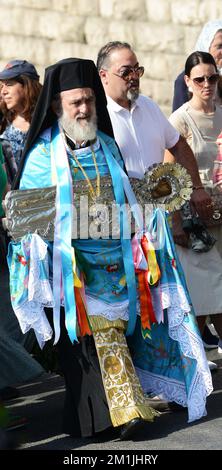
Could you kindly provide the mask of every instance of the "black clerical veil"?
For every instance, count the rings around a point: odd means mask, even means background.
[[[96,66],[92,60],[76,58],[68,58],[46,68],[43,86],[37,102],[29,130],[25,147],[23,152],[18,170],[13,186],[14,189],[18,188],[27,153],[40,133],[49,127],[51,127],[58,118],[51,108],[52,101],[55,95],[62,91],[79,88],[90,88],[94,91],[96,99],[97,124],[99,130],[112,137],[113,137],[113,131],[109,115],[106,107],[107,103],[105,93]]]

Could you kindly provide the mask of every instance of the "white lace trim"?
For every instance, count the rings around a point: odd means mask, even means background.
[[[195,359],[197,363],[196,373],[190,386],[189,393],[187,399],[189,422],[199,418],[205,415],[206,397],[213,391],[211,371],[210,372],[203,344],[201,337],[190,331],[186,323],[181,324],[176,328],[169,317],[169,334],[171,338],[179,342],[181,350],[185,357]]]
[[[191,307],[188,301],[183,286],[175,284],[161,284],[161,288],[162,302],[163,309],[167,309],[168,313],[168,318],[170,315],[171,321],[171,326],[176,326],[182,323],[184,318],[184,314],[191,312]]]
[[[30,247],[30,264],[29,269],[28,292],[28,299],[29,301],[33,300],[42,302],[40,301],[46,298],[47,302],[52,299],[52,293],[50,285],[48,280],[49,278],[48,257],[47,250],[47,244],[43,241],[39,235],[33,234],[31,238]],[[44,267],[45,272],[47,275],[47,280],[41,280],[40,277],[41,272],[40,267],[40,262]]]
[[[54,302],[53,295],[48,276],[48,262],[47,245],[38,234],[33,234],[30,243],[30,262],[27,299],[19,306],[14,306],[14,311],[18,319],[22,332],[25,333],[32,328],[34,329],[38,343],[41,348],[44,346],[45,341],[47,341],[51,338],[53,333],[44,311],[44,307],[54,307]],[[46,278],[41,280],[41,268],[40,263],[45,271]]]
[[[22,332],[25,333],[32,328],[34,329],[37,340],[40,347],[42,349],[46,341],[52,338],[53,333],[52,329],[45,314],[44,310],[44,306],[51,307],[51,304],[40,305],[40,302],[30,301],[26,301],[19,307],[14,307],[14,311],[18,319]]]
[[[110,321],[113,321],[119,319],[123,320],[128,321],[129,317],[128,311],[129,301],[127,300],[122,302],[114,303],[109,303],[98,299],[92,296],[88,295],[86,295],[87,307],[87,312],[89,316],[92,315],[99,315],[105,318]]]
[[[181,352],[185,357],[195,359],[196,361],[196,371],[191,384],[187,393],[185,384],[181,384],[180,382],[170,378],[157,375],[141,369],[137,367],[137,372],[143,388],[146,392],[153,392],[158,395],[162,394],[166,400],[176,402],[183,406],[188,406],[188,422],[191,422],[206,415],[206,398],[213,390],[211,374],[208,365],[206,356],[201,338],[196,334],[190,330],[188,325],[185,321],[187,315],[191,309],[182,286],[178,287],[176,284],[172,286],[161,286],[162,290],[163,308],[167,308],[169,331],[169,336],[180,344]]]
[[[169,286],[168,284],[158,287],[157,297],[153,292],[152,300],[157,319],[162,319],[162,310],[167,308],[169,313],[176,323],[180,323],[183,321],[184,313],[190,312],[190,306],[187,300],[183,287],[179,286],[176,283]],[[116,303],[109,303],[87,294],[86,296],[87,304],[87,313],[90,315],[99,315],[111,321],[113,320],[120,319],[128,321],[129,317],[129,302],[128,300]],[[138,297],[136,307],[136,311],[137,315],[140,315],[140,303]],[[151,294],[153,290],[155,287],[151,289]]]
[[[187,406],[187,397],[185,387],[185,385],[175,379],[167,377],[160,376],[158,375],[142,369],[138,367],[135,367],[137,373],[142,386],[144,391],[147,393],[151,392],[155,394],[168,401],[174,401],[183,406]]]

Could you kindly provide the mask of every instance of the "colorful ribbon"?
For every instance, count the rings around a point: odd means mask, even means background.
[[[113,184],[113,188],[116,202],[121,209],[120,216],[120,226],[121,242],[123,257],[124,268],[126,276],[126,280],[129,303],[129,317],[126,335],[131,335],[134,331],[136,323],[136,305],[137,293],[135,273],[132,254],[130,226],[127,215],[127,212],[125,206],[125,197],[123,185],[123,180],[120,171],[120,166],[101,137],[100,138],[101,145],[107,161]],[[124,230],[126,236],[124,239]]]
[[[144,234],[141,239],[141,246],[145,257],[147,261],[148,268],[145,270],[138,268],[136,270],[138,278],[140,306],[142,333],[144,337],[150,337],[149,330],[151,330],[151,323],[157,323],[157,321],[153,307],[151,294],[150,285],[155,285],[159,281],[160,277],[160,272],[158,264],[156,258],[154,249],[151,243]]]

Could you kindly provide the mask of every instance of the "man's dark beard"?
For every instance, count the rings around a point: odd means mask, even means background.
[[[138,99],[140,91],[139,93],[139,89],[129,89],[127,92],[127,97],[129,101],[130,99],[131,103],[133,103]]]

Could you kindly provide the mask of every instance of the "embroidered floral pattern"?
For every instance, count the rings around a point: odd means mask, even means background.
[[[12,305],[21,327],[22,332],[25,333],[33,328],[40,346],[43,347],[45,341],[49,340],[52,336],[52,330],[44,312],[44,307],[51,307],[54,305],[53,296],[49,280],[49,270],[48,263],[47,244],[36,234],[25,236],[20,243],[11,243],[9,247],[10,273],[10,285]]]

